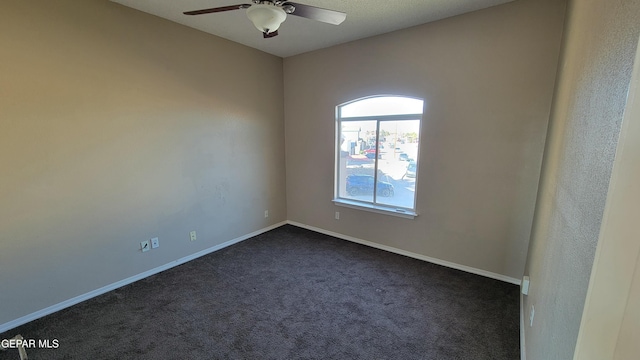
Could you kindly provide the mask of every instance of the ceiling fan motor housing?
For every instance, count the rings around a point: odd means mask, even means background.
[[[270,33],[275,32],[286,19],[286,12],[280,7],[273,5],[273,3],[266,2],[259,4],[255,4],[248,8],[246,11],[248,17],[253,23],[258,30],[264,33]]]

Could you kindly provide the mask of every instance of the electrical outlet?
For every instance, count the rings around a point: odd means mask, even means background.
[[[146,252],[150,250],[151,248],[150,240],[147,240],[140,242],[141,250],[142,252]]]
[[[196,241],[197,237],[196,235],[196,231],[195,230],[190,232],[190,241]]]
[[[159,238],[157,237],[155,237],[151,239],[151,248],[155,248],[154,249],[159,247]]]
[[[267,218],[268,218],[269,214],[268,210],[265,210],[264,213],[264,217]]]
[[[340,212],[337,212],[336,210],[335,215],[335,219],[338,220],[340,219]]]
[[[532,327],[534,319],[535,310],[534,305],[531,305],[530,316],[529,321],[530,319],[530,327]]]

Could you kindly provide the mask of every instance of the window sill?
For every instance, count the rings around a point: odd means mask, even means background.
[[[393,208],[385,206],[369,204],[343,199],[334,199],[333,201],[335,205],[366,211],[387,215],[410,219],[414,219],[418,214],[410,210],[400,209]]]

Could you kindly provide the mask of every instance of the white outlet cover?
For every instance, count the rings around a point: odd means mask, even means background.
[[[151,242],[151,248],[158,248],[159,246],[159,238],[157,237],[155,237],[150,240]]]
[[[196,235],[196,231],[191,231],[190,234],[190,240],[192,241],[196,241],[197,237]]]
[[[150,250],[151,248],[150,240],[145,240],[140,243],[141,249],[142,252],[146,252]]]

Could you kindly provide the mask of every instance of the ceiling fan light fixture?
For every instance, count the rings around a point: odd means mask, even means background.
[[[269,4],[255,4],[248,8],[246,11],[248,17],[253,23],[258,30],[264,33],[270,33],[275,32],[286,19],[286,13],[282,8]]]

